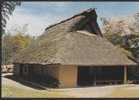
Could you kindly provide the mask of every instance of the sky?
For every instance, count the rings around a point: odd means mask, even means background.
[[[48,26],[59,22],[74,15],[83,11],[90,8],[96,8],[96,11],[98,15],[98,22],[101,27],[102,22],[101,24],[100,18],[103,17],[109,18],[123,16],[129,16],[139,12],[139,2],[72,2],[74,1],[70,2],[45,2],[41,1],[43,2],[23,2],[22,1],[21,6],[17,6],[13,13],[13,14],[10,18],[7,23],[6,30],[12,32],[10,33],[14,33],[14,30],[17,28],[21,28],[26,25],[26,34],[32,35],[33,36],[37,36],[41,35],[44,31],[47,26],[48,28]]]

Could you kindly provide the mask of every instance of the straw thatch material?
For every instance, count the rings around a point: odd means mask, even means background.
[[[85,27],[88,25],[85,20],[89,20],[89,22],[93,20],[92,18],[94,18],[97,16],[88,19],[88,14],[87,17],[79,14],[78,16],[72,18],[54,25],[46,29],[45,33],[41,36],[28,48],[27,48],[17,55],[16,56],[14,60],[14,63],[27,63],[46,64],[55,64],[72,65],[70,64],[79,65],[132,65],[136,64],[120,51],[120,48],[115,47],[103,37],[101,37],[102,35],[98,27],[98,24],[93,27],[90,24],[91,28],[95,28],[97,29],[92,30],[92,29]],[[83,22],[85,23],[82,27],[78,27],[79,23],[81,23]],[[92,14],[92,9],[91,12],[87,12]],[[84,21],[81,20],[83,17]],[[76,24],[74,23],[78,23],[78,25]]]

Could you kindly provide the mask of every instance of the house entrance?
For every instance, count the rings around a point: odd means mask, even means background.
[[[78,67],[78,85],[80,86],[84,86],[91,85],[92,84],[94,79],[93,80],[94,76],[90,73],[90,67],[84,66],[86,67]]]
[[[124,75],[124,71],[123,69],[125,68],[121,67],[106,67],[108,66],[103,67],[99,67],[83,66],[79,66],[78,69],[78,79],[77,84],[80,86],[87,86],[94,85],[98,84],[96,85],[112,84],[119,84],[123,83]]]

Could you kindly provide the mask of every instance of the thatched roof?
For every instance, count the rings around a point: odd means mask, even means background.
[[[37,42],[32,43],[32,45],[21,52],[20,54],[16,55],[15,60],[14,58],[14,63],[23,63],[50,64],[54,64],[73,65],[71,64],[80,65],[132,65],[136,64],[125,55],[122,53],[120,49],[114,46],[103,37],[98,26],[96,22],[96,16],[97,18],[94,8],[93,10],[91,9],[79,14],[75,17],[73,17],[67,20],[51,26],[44,31],[46,32],[35,41]],[[91,18],[90,16],[89,14],[91,14]]]

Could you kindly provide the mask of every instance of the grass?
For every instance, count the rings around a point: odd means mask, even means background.
[[[49,98],[54,97],[52,98],[56,97],[56,98],[60,97],[64,97],[64,95],[63,95],[59,92],[55,91],[41,90],[36,90],[22,89],[19,87],[20,88],[11,86],[3,85],[2,86],[2,97],[5,98],[3,97],[10,98],[22,98],[20,97],[25,98]],[[66,95],[65,97],[67,97]]]

